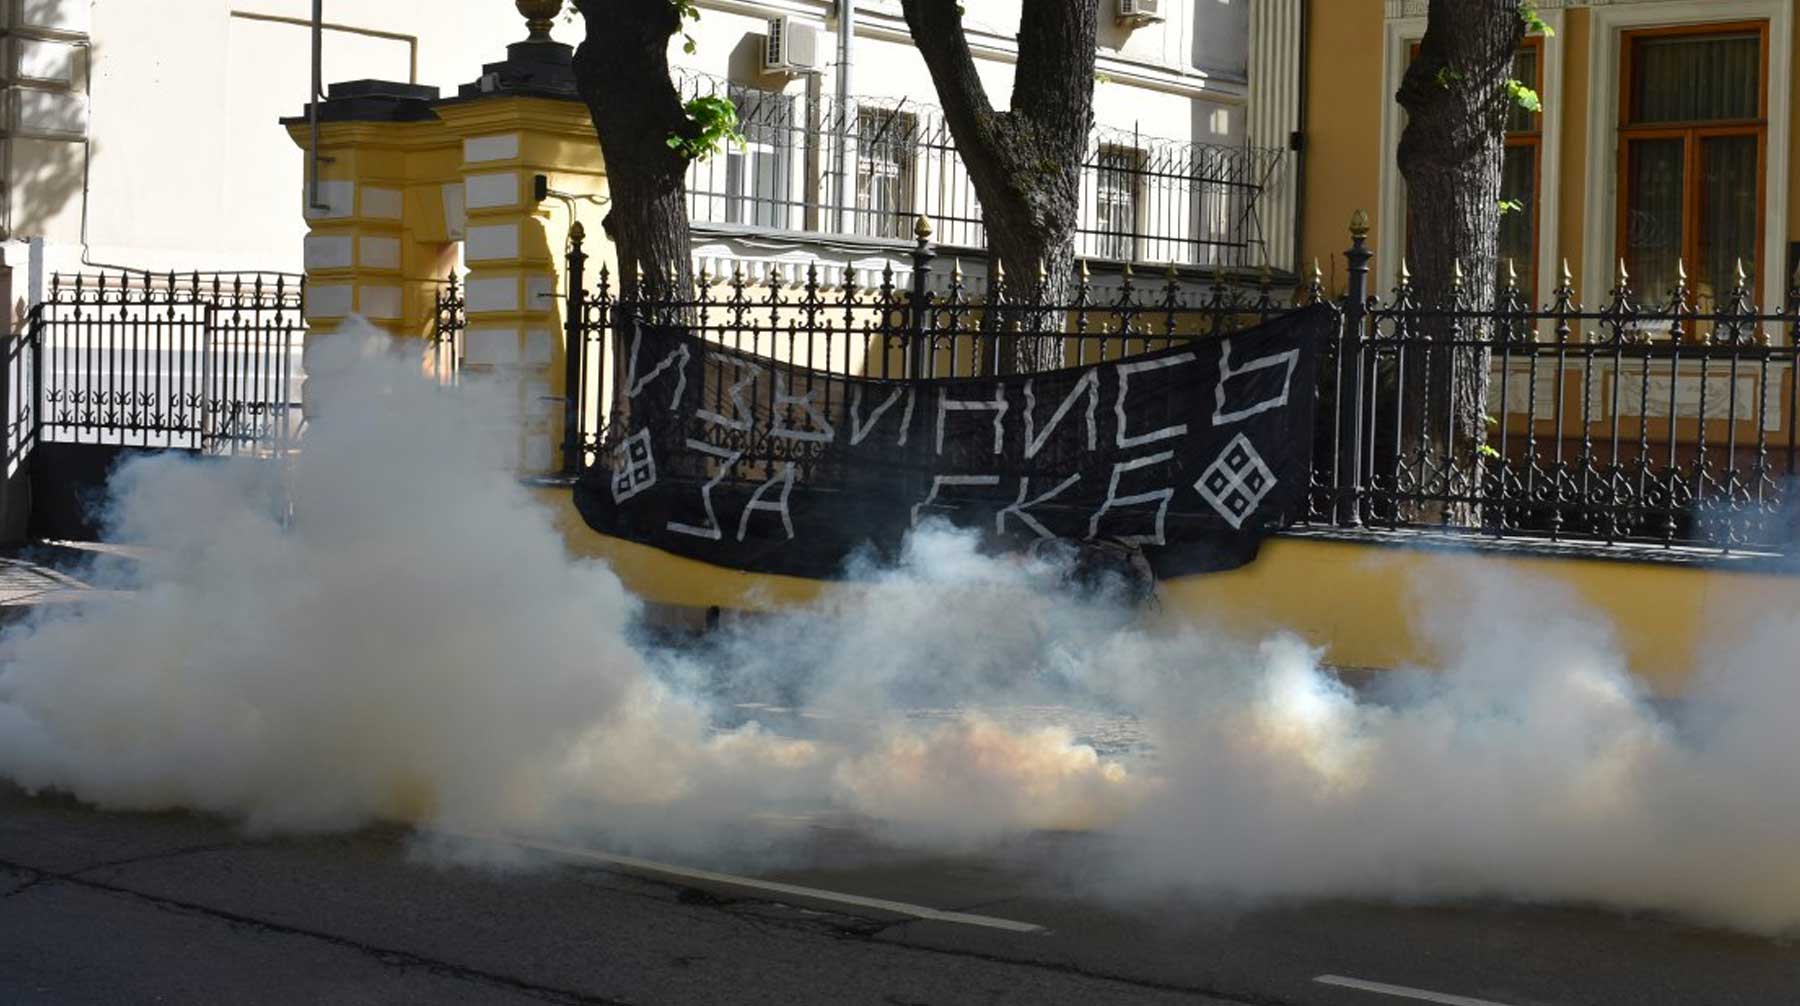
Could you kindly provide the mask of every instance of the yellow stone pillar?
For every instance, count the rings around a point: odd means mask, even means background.
[[[335,331],[353,315],[395,335],[426,335],[430,318],[425,290],[447,275],[449,242],[440,189],[431,185],[433,173],[453,172],[454,139],[446,135],[429,108],[437,89],[383,81],[333,85],[328,99],[320,105],[318,184],[305,183],[300,197],[309,232],[304,242],[308,286],[305,310],[310,334]],[[306,116],[283,121],[291,136],[309,162],[312,130]],[[423,186],[439,207],[435,215],[408,206]]]
[[[397,335],[418,337],[432,334],[439,283],[452,271],[459,241],[465,266],[462,368],[502,388],[510,398],[517,435],[510,463],[522,473],[547,473],[560,468],[564,384],[565,256],[570,227],[579,221],[590,234],[599,234],[606,183],[588,109],[575,94],[570,48],[550,40],[541,21],[532,21],[532,37],[508,47],[505,61],[485,65],[481,77],[440,101],[434,88],[368,81],[335,85],[319,108],[320,206],[307,206],[307,318],[312,335],[335,331],[352,315]],[[309,118],[286,120],[290,133],[305,153],[314,130]],[[590,257],[596,269],[608,252],[596,247]]]
[[[580,219],[589,233],[597,233],[606,181],[588,110],[579,100],[500,94],[442,103],[436,109],[446,128],[461,140],[461,167],[467,218],[464,242],[465,295],[464,369],[492,374],[516,399],[521,425],[519,470],[533,474],[559,468],[564,385],[567,237],[572,223]],[[537,176],[544,176],[550,195],[539,201],[535,192]]]

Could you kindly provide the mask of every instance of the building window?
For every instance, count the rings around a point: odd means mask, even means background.
[[[888,238],[904,238],[911,235],[913,210],[913,182],[917,121],[913,114],[882,108],[861,108],[857,113],[856,214],[856,232],[861,235]]]
[[[1702,308],[1714,307],[1731,294],[1738,260],[1760,281],[1763,175],[1767,138],[1767,22],[1629,32],[1623,38],[1620,161],[1619,240],[1634,289],[1647,298],[1665,297],[1676,286],[1678,264],[1685,263],[1693,296]]]
[[[797,218],[796,208],[802,205],[795,175],[797,136],[794,120],[795,100],[786,94],[732,87],[729,94],[738,112],[740,131],[745,141],[742,147],[727,144],[726,169],[726,221],[774,229],[789,229]]]
[[[1502,170],[1501,197],[1509,208],[1501,215],[1498,246],[1498,278],[1504,289],[1509,264],[1516,273],[1522,297],[1530,304],[1537,298],[1538,203],[1541,167],[1542,114],[1516,105],[1509,112]],[[1515,58],[1513,76],[1543,96],[1542,36],[1527,36]]]
[[[1128,147],[1105,145],[1099,149],[1096,168],[1094,252],[1101,258],[1129,261],[1137,258],[1136,242],[1140,227],[1141,192],[1144,174],[1143,151]]]

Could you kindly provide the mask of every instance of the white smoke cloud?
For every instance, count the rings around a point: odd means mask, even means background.
[[[255,830],[324,830],[395,817],[453,830],[569,835],[616,849],[718,857],[774,854],[748,822],[768,812],[850,815],[894,842],[956,850],[1036,829],[1080,828],[1104,835],[1108,875],[1128,888],[1255,896],[1516,897],[1674,910],[1766,933],[1800,928],[1800,783],[1790,768],[1800,747],[1789,721],[1800,700],[1795,629],[1773,624],[1701,672],[1680,708],[1662,707],[1630,676],[1602,622],[1539,584],[1434,582],[1421,606],[1444,666],[1387,675],[1365,694],[1344,687],[1292,636],[1253,641],[1165,617],[1146,627],[1100,599],[1071,596],[1044,563],[981,556],[971,541],[944,528],[917,533],[894,569],[869,569],[813,607],[736,624],[694,649],[657,648],[638,630],[639,606],[605,565],[570,558],[548,518],[498,464],[513,404],[492,388],[439,389],[378,339],[342,336],[309,357],[310,380],[329,396],[292,474],[293,522],[280,519],[273,470],[165,458],[133,463],[115,478],[117,533],[155,546],[134,595],[10,631],[0,677],[0,775],[112,808],[187,807],[229,815]]]

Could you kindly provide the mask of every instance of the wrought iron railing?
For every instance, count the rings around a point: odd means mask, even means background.
[[[1491,307],[1477,311],[1461,286],[1443,303],[1422,303],[1405,277],[1387,299],[1365,295],[1369,250],[1360,234],[1352,242],[1344,334],[1335,348],[1332,477],[1333,512],[1341,523],[1391,529],[1410,527],[1464,528],[1497,537],[1681,546],[1717,550],[1785,551],[1794,533],[1790,484],[1796,472],[1796,332],[1800,330],[1800,289],[1789,290],[1783,308],[1759,308],[1741,271],[1735,288],[1703,310],[1687,287],[1641,297],[1623,272],[1597,305],[1582,305],[1566,269],[1548,304],[1532,305],[1514,282],[1503,283]],[[1457,402],[1484,401],[1479,411]]]
[[[980,203],[940,111],[908,100],[817,97],[752,89],[689,70],[677,75],[682,96],[727,96],[736,106],[745,143],[692,165],[687,180],[692,221],[757,229],[909,240],[913,221],[921,213],[936,221],[940,242],[969,249],[987,247]],[[1183,142],[1144,136],[1132,130],[1097,128],[1081,171],[1077,253],[1088,258],[1147,263],[1254,269],[1266,264],[1265,235],[1292,222],[1264,220],[1260,196],[1291,164],[1288,151],[1247,146]],[[844,137],[842,168],[837,160],[840,136]]]
[[[442,384],[453,384],[458,380],[464,355],[464,335],[466,328],[466,307],[463,289],[454,271],[435,291],[432,321],[430,365],[433,373]]]
[[[31,435],[38,440],[200,450],[209,453],[255,453],[286,450],[297,428],[302,377],[303,284],[284,274],[119,274],[52,275],[46,299],[32,308],[15,350],[21,361],[29,360],[30,375],[8,377],[12,408],[35,407]]]
[[[1644,303],[1623,282],[1597,307],[1583,307],[1566,278],[1547,305],[1530,306],[1515,287],[1503,290],[1496,306],[1477,312],[1461,294],[1445,305],[1422,305],[1405,283],[1388,298],[1371,298],[1366,288],[1371,250],[1359,235],[1349,252],[1349,292],[1332,301],[1317,276],[1297,291],[1229,284],[1219,276],[1197,297],[1176,278],[1123,276],[1120,285],[1102,290],[1083,270],[1074,300],[1056,306],[1019,300],[1004,282],[975,295],[920,241],[905,287],[889,273],[877,287],[824,286],[812,272],[798,291],[701,274],[689,296],[654,302],[621,302],[604,269],[591,288],[575,268],[569,307],[571,400],[565,454],[577,468],[600,463],[620,415],[616,396],[626,375],[620,349],[634,319],[680,324],[705,339],[770,358],[773,366],[893,378],[998,374],[1018,366],[1022,347],[1052,348],[1034,357],[1068,366],[1091,365],[1243,328],[1301,304],[1331,302],[1341,321],[1321,358],[1312,486],[1305,523],[1315,528],[1376,534],[1412,529],[1509,540],[1651,545],[1670,554],[1786,551],[1794,529],[1792,481],[1800,455],[1796,370],[1800,368],[1800,288],[1777,310],[1757,309],[1742,284],[1717,310],[1700,311],[1686,290]],[[1448,404],[1473,381],[1486,408],[1474,421]]]

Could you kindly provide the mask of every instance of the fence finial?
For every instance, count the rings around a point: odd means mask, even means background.
[[[1460,258],[1453,260],[1452,283],[1452,288],[1460,290],[1464,285],[1464,274],[1462,265]]]
[[[1737,288],[1745,288],[1747,285],[1747,276],[1742,258],[1738,257],[1735,262],[1735,279]]]
[[[1518,278],[1516,270],[1516,260],[1510,256],[1507,261],[1507,285],[1509,289],[1516,289],[1518,285]]]
[[[1312,280],[1315,285],[1323,286],[1323,276],[1321,264],[1319,258],[1315,257],[1313,261],[1312,274]]]
[[[933,233],[933,225],[928,215],[920,214],[916,219],[913,230],[915,238],[921,242],[929,241]]]
[[[960,284],[963,278],[963,274],[960,262],[960,256],[953,257],[953,263],[951,273],[951,278],[954,283]]]
[[[1078,268],[1079,275],[1081,282],[1085,285],[1090,280],[1091,276],[1089,264],[1086,258],[1079,259]]]
[[[1677,262],[1677,285],[1679,289],[1685,289],[1688,284],[1688,277],[1683,258],[1678,257]]]
[[[1630,277],[1627,270],[1625,259],[1620,257],[1617,263],[1617,286],[1622,289],[1628,286]]]
[[[1366,211],[1362,209],[1357,209],[1351,215],[1349,229],[1353,238],[1362,238],[1366,237],[1370,229],[1369,217]]]
[[[1572,288],[1572,275],[1568,260],[1565,256],[1561,263],[1561,285],[1565,288]]]
[[[1398,276],[1400,284],[1404,286],[1410,283],[1411,276],[1408,259],[1402,257],[1399,268],[1399,272]]]

